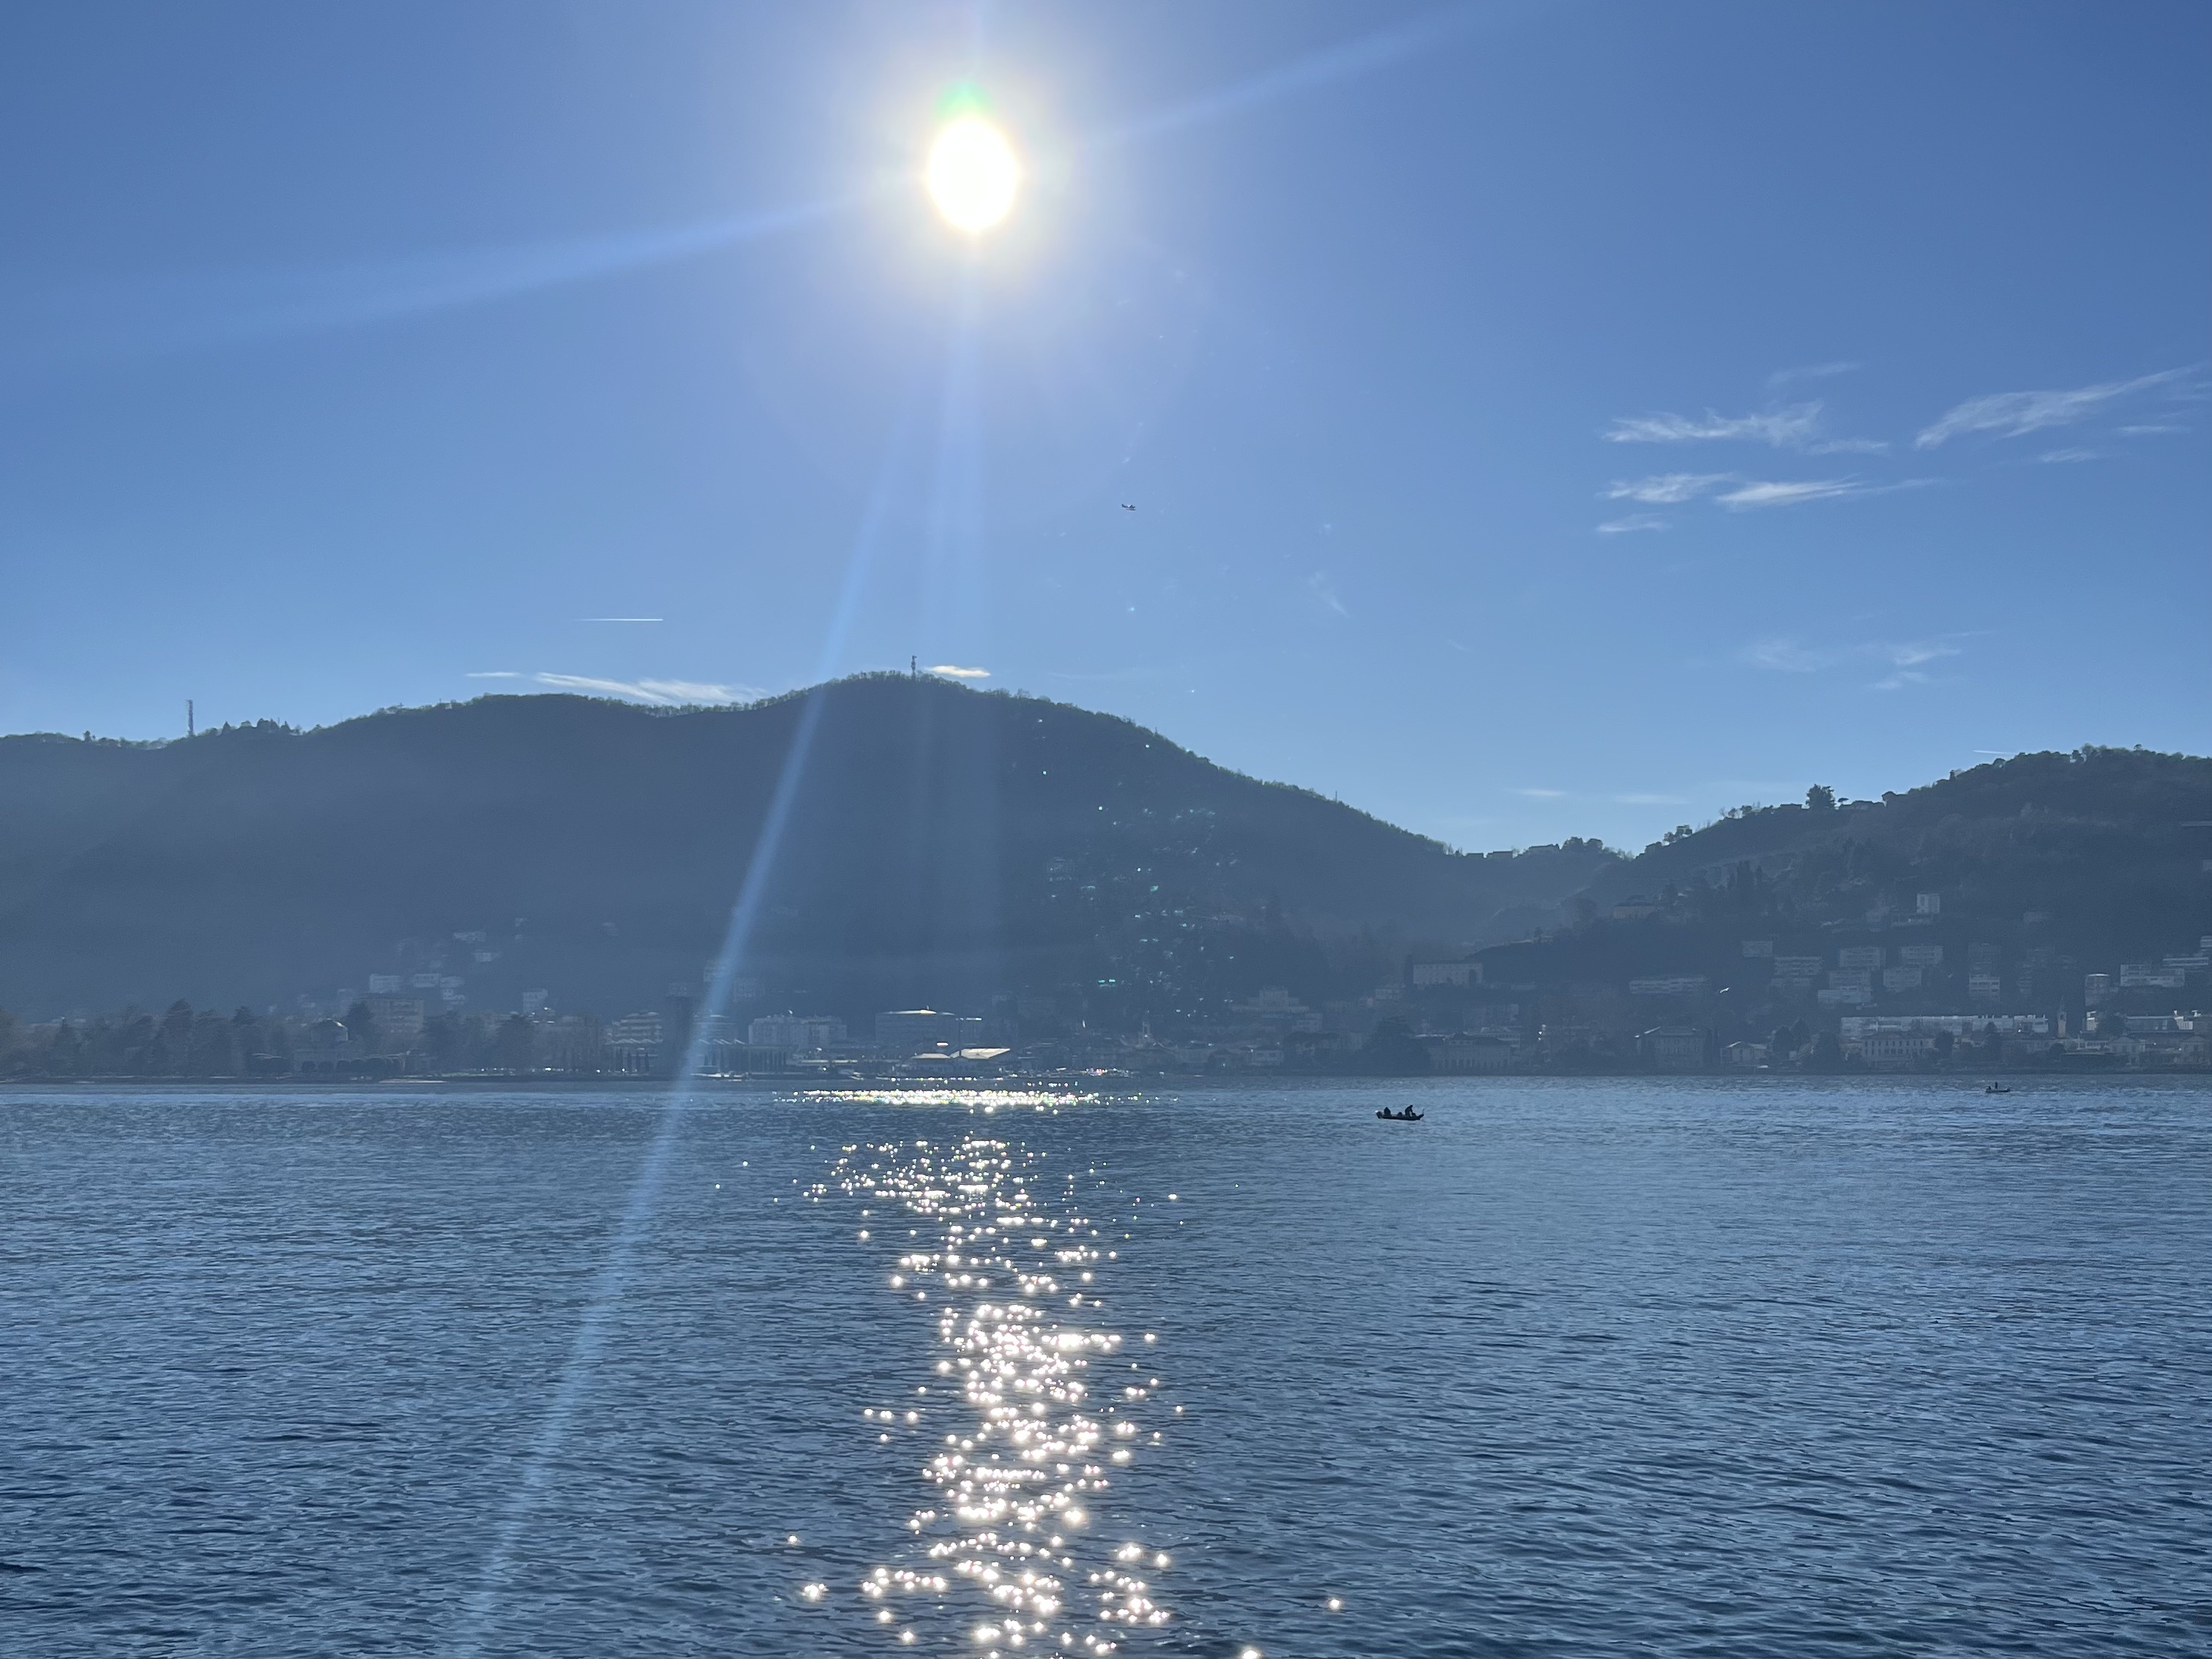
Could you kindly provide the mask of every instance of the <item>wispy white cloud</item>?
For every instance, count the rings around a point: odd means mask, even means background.
[[[1616,534],[1662,531],[1668,528],[1667,521],[1657,514],[1638,514],[1601,522],[1595,526],[1596,533]]]
[[[1566,792],[1559,789],[1540,787],[1514,787],[1509,792],[1526,798],[1540,799],[1554,799],[1565,798]]]
[[[2122,425],[2116,429],[2118,434],[2127,436],[2167,435],[2184,434],[2193,429],[2184,423],[2170,422],[2148,422]]]
[[[599,617],[579,619],[582,622],[594,623],[658,623],[665,622],[665,618],[656,617]]]
[[[1796,481],[1753,481],[1716,497],[1722,506],[1735,511],[1789,505],[1869,493],[1869,487],[1849,478]]]
[[[1903,690],[1909,686],[1928,686],[1929,675],[1923,665],[1957,655],[1959,647],[1943,639],[1919,639],[1899,646],[1875,646],[1888,657],[1892,672],[1874,682],[1874,690]]]
[[[1821,408],[1819,402],[1808,402],[1784,409],[1731,417],[1709,410],[1701,417],[1668,413],[1620,418],[1602,434],[1609,442],[1670,442],[1735,441],[1763,442],[1776,447],[1797,448],[1814,439]]]
[[[991,671],[981,667],[950,665],[936,665],[927,671],[936,675],[963,680],[978,680],[991,678]]]
[[[1677,504],[1692,500],[1733,479],[1734,475],[1724,473],[1704,474],[1677,472],[1632,480],[1615,480],[1605,492],[1607,499],[1633,501],[1647,504]]]
[[[1808,647],[1790,636],[1770,636],[1746,647],[1739,654],[1740,660],[1756,668],[1781,672],[1814,673],[1854,661],[1879,660],[1888,664],[1889,672],[1869,689],[1895,690],[1930,681],[1928,665],[1962,653],[1955,636],[1901,641],[1870,641],[1846,647]]]
[[[1867,647],[1888,657],[1899,668],[1909,667],[1960,654],[1960,648],[1947,640],[1936,640],[1885,644]]]
[[[1836,438],[1820,441],[1805,446],[1805,453],[1811,454],[1853,453],[1887,453],[1892,447],[1887,441],[1859,438]]]
[[[2096,415],[2112,403],[2156,386],[2172,385],[2190,378],[2195,370],[2179,368],[2126,380],[2071,389],[2014,392],[1984,395],[1959,404],[1917,435],[1915,447],[1931,449],[1966,433],[1991,433],[2002,439],[2077,422]]]
[[[519,672],[513,671],[482,671],[467,672],[465,678],[492,679],[508,679],[523,678]]]
[[[1833,659],[1832,653],[1808,649],[1790,637],[1775,636],[1755,641],[1740,653],[1742,660],[1753,666],[1773,671],[1792,672],[1812,672],[1831,665]]]
[[[1316,571],[1308,578],[1306,585],[1322,603],[1340,616],[1349,618],[1350,613],[1340,599],[1334,585],[1323,572]]]
[[[1838,361],[1783,368],[1769,375],[1767,383],[1770,388],[1777,388],[1796,380],[1825,379],[1856,372],[1863,366],[1856,362]]]
[[[2039,464],[2064,464],[2092,461],[2101,458],[2100,452],[2087,447],[2062,447],[2045,452],[2036,458]]]
[[[660,706],[708,705],[724,706],[756,701],[768,694],[759,689],[747,686],[653,678],[629,682],[592,677],[539,672],[529,677],[536,683],[557,690],[594,693]]]

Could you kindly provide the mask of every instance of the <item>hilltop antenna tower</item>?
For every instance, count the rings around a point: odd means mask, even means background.
[[[187,698],[187,735],[189,738],[196,735],[196,722],[194,704],[193,700]]]

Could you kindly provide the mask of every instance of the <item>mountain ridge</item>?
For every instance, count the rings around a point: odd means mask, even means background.
[[[1127,720],[1040,700],[882,674],[859,677],[733,709],[667,709],[568,696],[499,696],[373,714],[305,732],[263,722],[149,746],[37,733],[0,739],[0,1002],[34,1011],[210,999],[267,1004],[358,987],[370,972],[436,973],[501,1000],[542,985],[563,1002],[617,1006],[659,996],[713,957],[801,713],[817,697],[820,724],[758,927],[757,978],[834,1003],[976,1000],[1037,986],[1122,980],[1099,962],[1167,953],[1189,994],[1243,994],[1269,951],[1328,955],[1331,941],[1436,936],[1473,945],[1543,921],[1617,854],[1583,842],[1504,856],[1463,854],[1302,787],[1243,777]]]

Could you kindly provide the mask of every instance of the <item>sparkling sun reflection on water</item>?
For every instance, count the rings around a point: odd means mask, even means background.
[[[916,1379],[906,1398],[863,1407],[864,1430],[878,1443],[921,1458],[915,1472],[935,1492],[905,1522],[912,1540],[902,1556],[868,1572],[855,1588],[902,1644],[963,1645],[989,1658],[1015,1652],[1111,1656],[1131,1632],[1170,1621],[1150,1576],[1170,1568],[1170,1554],[1132,1534],[1125,1504],[1110,1497],[1142,1449],[1162,1443],[1164,1429],[1152,1425],[1164,1379],[1124,1352],[1153,1340],[1113,1328],[1103,1278],[1121,1256],[1099,1207],[1096,1170],[1053,1167],[1049,1156],[980,1127],[961,1135],[846,1145],[810,1199],[854,1209],[857,1240],[886,1247],[885,1289],[926,1319],[934,1360],[916,1353]],[[1070,1094],[957,1090],[873,1093],[823,1091],[814,1098],[921,1107],[965,1106],[980,1117],[1060,1110],[1091,1099]],[[1107,1528],[1101,1509],[1111,1502],[1120,1523]]]

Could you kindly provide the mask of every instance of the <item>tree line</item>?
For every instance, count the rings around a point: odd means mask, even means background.
[[[243,1006],[227,1014],[217,1008],[197,1009],[181,998],[159,1014],[133,1008],[88,1019],[29,1025],[0,1007],[0,1077],[211,1079],[289,1075],[301,1059],[313,1054],[390,1062],[390,1069],[441,1073],[481,1070],[599,1070],[599,1023],[589,1016],[571,1017],[550,1029],[519,1014],[444,1012],[425,1019],[420,1035],[380,1032],[367,1002],[356,1003],[343,1020],[258,1013]]]

